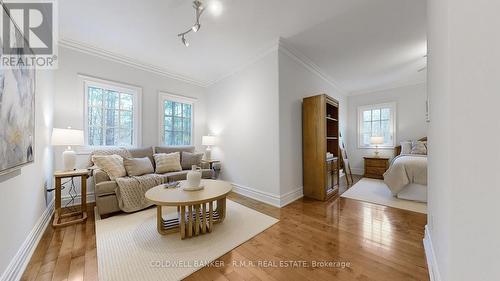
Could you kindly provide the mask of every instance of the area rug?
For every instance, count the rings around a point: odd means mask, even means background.
[[[224,222],[214,225],[214,232],[181,241],[179,233],[175,233],[162,236],[156,230],[156,208],[148,209],[137,213],[120,215],[96,221],[96,230],[98,273],[100,281],[138,281],[179,280],[184,278],[228,252],[278,222],[278,220],[227,199],[227,212]],[[168,208],[164,215],[170,218],[176,214],[176,208]]]
[[[396,208],[408,210],[421,213],[427,213],[427,204],[425,203],[411,201],[399,199],[393,196],[387,186],[382,180],[363,178],[340,196],[343,197],[373,203]]]

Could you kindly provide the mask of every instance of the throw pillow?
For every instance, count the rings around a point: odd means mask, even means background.
[[[201,161],[203,157],[204,153],[192,153],[183,151],[182,154],[181,161],[181,165],[183,170],[190,170],[192,166],[192,165],[201,166]]]
[[[154,158],[156,165],[156,169],[155,173],[160,174],[166,173],[169,172],[181,171],[182,169],[180,161],[180,153],[178,152],[173,152],[175,153],[170,153],[168,154],[164,153],[154,154]]]
[[[411,154],[414,154],[427,155],[427,148],[425,143],[421,141],[413,141],[412,143],[412,147]]]
[[[150,159],[147,157],[143,157],[145,158],[124,158],[123,162],[128,175],[131,176],[140,176],[142,175],[154,173],[154,169]]]
[[[92,156],[92,161],[101,169],[106,172],[111,180],[114,180],[119,177],[126,177],[127,173],[123,164],[123,159],[121,156],[113,154],[114,155],[96,155]]]
[[[412,148],[412,142],[410,141],[404,141],[400,143],[401,147],[401,155],[407,154],[411,154]]]

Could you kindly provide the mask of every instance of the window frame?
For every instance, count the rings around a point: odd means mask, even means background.
[[[142,143],[142,88],[137,86],[115,81],[103,79],[85,75],[78,75],[79,78],[80,88],[83,91],[84,101],[83,107],[84,111],[84,122],[83,126],[84,130],[85,146],[90,147],[111,147],[107,145],[90,145],[88,139],[89,127],[88,120],[89,122],[88,103],[88,87],[93,86],[95,87],[109,89],[115,91],[132,95],[133,99],[132,104],[133,102],[133,125],[132,130],[133,136],[131,145],[125,147],[140,147]]]
[[[397,125],[396,121],[397,113],[397,106],[396,102],[391,102],[387,103],[374,104],[370,105],[358,106],[357,113],[357,120],[358,118],[357,127],[357,140],[358,148],[363,149],[371,149],[376,148],[376,146],[371,144],[367,145],[363,144],[362,138],[363,118],[363,112],[369,110],[384,108],[390,108],[391,112],[390,116],[390,121],[392,133],[392,140],[390,144],[384,145],[378,145],[377,148],[384,149],[391,149],[395,148],[396,144],[397,134]]]
[[[159,129],[159,135],[158,137],[159,145],[166,145],[164,138],[165,134],[164,113],[164,101],[170,101],[187,104],[191,105],[191,140],[189,146],[194,146],[195,140],[195,117],[196,119],[195,112],[195,105],[198,99],[189,97],[174,94],[162,91],[158,91],[158,107]]]

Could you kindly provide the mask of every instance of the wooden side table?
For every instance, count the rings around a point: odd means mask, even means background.
[[[90,174],[89,170],[85,169],[78,169],[80,170],[66,171],[60,171],[54,173],[55,183],[55,212],[54,219],[52,225],[54,228],[63,227],[74,224],[84,222],[87,220],[86,198],[87,194],[86,188],[87,180]],[[68,178],[72,178],[75,177],[81,177],[81,207],[80,211],[64,214],[62,214],[61,201],[62,179]],[[74,217],[77,216],[81,216],[80,218],[76,218],[72,220],[64,222],[61,222],[61,218]]]
[[[209,159],[211,160],[202,160],[202,163],[207,163],[209,164],[209,168],[212,169],[213,169],[213,165],[214,163],[218,163],[221,161],[219,160]]]
[[[379,157],[364,157],[364,167],[365,171],[364,173],[364,177],[371,178],[379,179],[383,179],[383,175],[388,168],[389,166],[389,158]]]

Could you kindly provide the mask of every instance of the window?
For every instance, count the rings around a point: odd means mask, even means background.
[[[141,92],[140,88],[94,78],[86,77],[82,77],[84,92],[85,90],[85,128],[86,144],[90,146],[138,146],[139,127],[139,97]]]
[[[160,92],[159,106],[160,118],[160,143],[171,146],[192,145],[193,141],[193,131],[194,109],[194,105],[195,99],[178,96]]]
[[[358,107],[358,146],[361,148],[370,148],[376,146],[371,144],[370,140],[372,136],[383,137],[385,142],[377,147],[395,147],[395,129],[396,103],[388,103],[386,104],[381,104]]]

